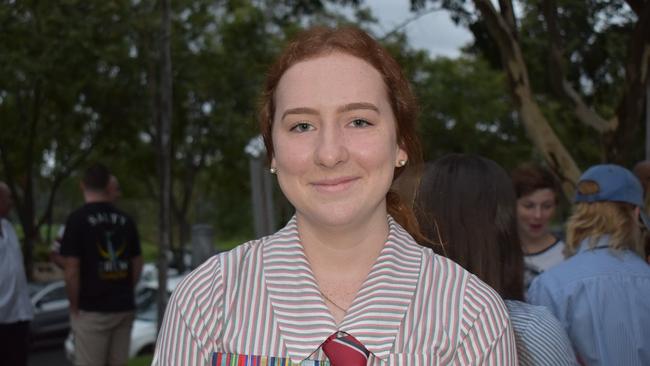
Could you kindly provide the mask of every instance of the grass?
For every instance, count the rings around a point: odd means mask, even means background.
[[[138,356],[129,360],[127,365],[130,366],[147,366],[151,365],[153,359],[153,355],[144,355],[142,356]]]

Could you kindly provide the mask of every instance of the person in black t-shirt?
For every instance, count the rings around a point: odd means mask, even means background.
[[[126,365],[131,329],[135,311],[134,290],[142,269],[142,261],[139,237],[135,223],[128,215],[112,205],[109,190],[110,172],[103,164],[94,164],[86,170],[81,185],[85,202],[83,206],[70,214],[67,220],[61,246],[61,254],[64,258],[64,265],[66,288],[70,303],[71,324],[75,337],[75,363],[79,365]]]
[[[49,259],[53,263],[58,267],[62,269],[64,268],[64,258],[61,254],[61,245],[64,233],[65,226],[64,225],[60,227],[58,232],[50,247]],[[109,202],[115,204],[117,200],[121,197],[121,190],[118,179],[114,175],[110,175],[109,182],[107,187],[107,191]]]

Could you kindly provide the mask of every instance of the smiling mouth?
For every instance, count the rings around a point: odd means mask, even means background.
[[[312,182],[311,184],[317,191],[325,193],[334,193],[344,191],[353,185],[359,178],[357,177],[342,177],[344,178],[329,179]]]

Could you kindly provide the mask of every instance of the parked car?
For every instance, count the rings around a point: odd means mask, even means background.
[[[30,339],[33,347],[62,343],[65,339],[70,330],[69,315],[69,302],[65,290],[65,285],[64,281],[60,280],[47,283],[30,283],[29,288],[31,301],[34,309],[34,317],[30,325]]]
[[[157,277],[153,276],[150,277],[146,276],[140,283],[136,291],[136,314],[132,329],[129,350],[129,357],[132,358],[140,355],[153,353],[155,346],[157,334],[157,306],[158,284]],[[71,330],[65,342],[65,350],[67,358],[74,363],[74,335]],[[167,284],[168,296],[172,292],[184,277],[184,275],[170,275],[167,280]]]

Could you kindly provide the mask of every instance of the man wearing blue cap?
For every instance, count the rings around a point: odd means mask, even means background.
[[[528,293],[528,301],[533,304],[547,306],[565,327],[580,360],[587,365],[650,365],[650,268],[643,258],[642,230],[647,230],[649,221],[644,212],[643,189],[638,179],[629,170],[616,165],[606,164],[592,167],[581,176],[578,183],[573,212],[567,223],[566,251],[569,258],[564,262],[548,270],[533,281]]]

